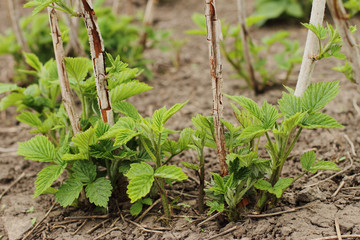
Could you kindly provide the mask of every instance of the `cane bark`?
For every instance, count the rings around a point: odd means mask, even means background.
[[[209,50],[210,70],[212,82],[213,100],[213,114],[215,133],[215,137],[217,148],[217,155],[221,170],[221,175],[224,176],[228,173],[226,161],[226,156],[225,141],[224,130],[220,120],[223,116],[223,111],[222,88],[223,83],[222,70],[222,66],[220,50],[220,41],[221,31],[220,20],[217,18],[215,4],[215,0],[205,0],[205,14],[207,30],[207,38]]]
[[[153,22],[154,9],[157,2],[157,0],[148,0],[146,6],[144,17],[144,23],[145,27],[150,26],[154,23]],[[140,43],[143,47],[143,50],[147,49],[146,48],[147,38],[147,34],[146,30],[145,30],[142,35],[140,39]]]
[[[354,36],[349,29],[350,25],[348,19],[349,18],[344,7],[342,0],[327,0],[327,4],[338,31],[343,41],[343,49],[346,55],[347,59],[350,63],[353,69],[353,77],[357,84],[360,84],[360,51],[359,46]]]
[[[317,37],[312,31],[308,30],[308,33],[304,53],[299,75],[295,91],[295,96],[302,96],[308,86],[311,82],[312,75],[315,65],[317,57],[319,54],[319,48],[320,48]],[[326,0],[314,0],[312,4],[312,8],[310,20],[310,24],[317,26],[323,23],[324,16],[325,10]]]
[[[52,38],[56,61],[61,90],[63,104],[68,115],[74,135],[81,132],[80,122],[79,118],[76,113],[75,107],[75,103],[71,91],[65,64],[63,43],[59,26],[57,14],[55,9],[48,7],[48,12],[51,31]]]
[[[237,1],[238,13],[238,19],[240,26],[240,35],[242,42],[244,57],[247,71],[249,75],[249,79],[251,86],[255,92],[256,93],[262,92],[261,91],[261,89],[260,89],[255,77],[255,73],[254,68],[252,62],[249,45],[250,37],[250,36],[247,30],[246,23],[246,13],[245,0],[239,0]]]
[[[90,49],[93,66],[95,77],[98,100],[99,105],[103,121],[112,125],[114,124],[113,112],[112,110],[109,93],[107,86],[105,60],[105,54],[104,45],[100,30],[97,21],[96,15],[93,9],[92,5],[91,0],[81,0],[81,6],[83,18],[87,29],[89,39]]]
[[[16,37],[16,39],[21,48],[22,51],[25,52],[30,52],[30,49],[25,39],[20,26],[19,20],[20,18],[19,13],[17,8],[17,4],[18,4],[17,0],[7,0],[9,13],[10,15],[12,27]]]

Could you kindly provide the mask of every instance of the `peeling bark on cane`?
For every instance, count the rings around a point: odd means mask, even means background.
[[[50,25],[53,44],[57,66],[59,79],[60,83],[62,98],[63,103],[69,118],[74,135],[81,132],[80,122],[79,118],[76,113],[74,100],[71,91],[65,64],[63,43],[62,40],[56,10],[48,6],[48,12]]]
[[[83,13],[83,17],[87,30],[89,39],[90,49],[94,71],[99,105],[103,121],[112,125],[114,124],[113,113],[111,105],[109,93],[107,88],[106,71],[105,62],[104,45],[103,41],[97,21],[95,12],[92,7],[91,0],[81,0],[81,8]]]
[[[228,171],[226,161],[226,156],[225,141],[224,130],[222,125],[220,121],[223,115],[222,88],[223,81],[222,72],[222,67],[219,40],[220,42],[221,29],[220,22],[216,15],[215,0],[205,0],[205,14],[207,30],[207,38],[209,49],[210,70],[211,74],[212,81],[213,99],[213,113],[216,143],[217,147],[217,155],[221,170],[221,175],[224,176],[228,174]]]
[[[350,31],[350,25],[348,21],[348,16],[344,7],[342,0],[327,0],[327,4],[338,31],[343,41],[343,49],[345,53],[347,58],[351,65],[353,69],[353,77],[358,85],[360,83],[360,51],[359,46],[355,39],[354,35]]]
[[[295,96],[302,96],[308,86],[311,82],[312,73],[314,69],[316,60],[313,56],[318,56],[319,52],[319,45],[318,40],[315,34],[310,30],[308,30],[308,33],[304,53],[300,71],[295,91]],[[310,20],[310,24],[312,24],[316,26],[323,23],[324,16],[325,10],[326,0],[314,0],[312,4],[312,8]]]

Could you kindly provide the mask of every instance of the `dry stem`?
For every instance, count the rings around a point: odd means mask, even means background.
[[[70,123],[74,134],[81,132],[80,122],[79,118],[76,113],[75,107],[75,103],[71,91],[65,64],[63,43],[62,40],[56,10],[48,6],[48,12],[51,31],[53,43],[59,78],[63,103],[69,118]]]
[[[94,72],[99,105],[103,121],[112,125],[114,124],[113,114],[110,99],[109,92],[107,88],[106,72],[105,61],[105,54],[104,45],[100,30],[97,21],[96,15],[94,10],[92,6],[91,0],[81,0],[81,7],[83,14],[84,21],[87,29],[89,39],[90,49],[92,60]]]
[[[205,11],[206,22],[207,30],[207,38],[209,50],[209,55],[211,75],[212,80],[213,100],[213,113],[215,133],[215,137],[217,148],[217,155],[221,170],[221,175],[224,176],[228,173],[226,161],[225,162],[226,156],[225,141],[224,130],[222,125],[220,121],[223,115],[222,86],[223,85],[222,68],[220,49],[220,41],[221,29],[220,22],[216,15],[215,0],[206,0]]]

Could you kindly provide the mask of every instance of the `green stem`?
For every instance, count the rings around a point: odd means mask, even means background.
[[[160,195],[162,203],[164,209],[164,213],[167,219],[169,219],[171,218],[171,214],[170,207],[168,201],[167,194],[164,186],[163,179],[160,179],[160,182],[158,178],[155,178],[155,182],[160,192]]]
[[[201,155],[199,156],[200,166],[200,172],[199,177],[200,183],[199,188],[198,205],[198,209],[201,214],[204,212],[204,200],[205,194],[204,190],[205,186],[205,169],[203,149],[202,148]]]
[[[150,149],[145,140],[144,140],[142,136],[140,136],[140,140],[142,144],[146,151],[154,162],[158,161],[157,160],[155,156]]]

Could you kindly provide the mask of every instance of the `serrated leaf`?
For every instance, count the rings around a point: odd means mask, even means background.
[[[197,165],[192,163],[182,161],[181,163],[186,167],[193,170],[197,171],[201,168]]]
[[[95,130],[95,134],[96,138],[98,138],[105,134],[110,128],[110,125],[106,123],[101,120],[99,120],[96,124],[94,128]]]
[[[97,174],[96,169],[96,165],[95,165],[90,161],[76,161],[73,166],[72,171],[73,169],[73,177],[83,183],[87,183],[91,182],[95,180]]]
[[[222,203],[220,203],[216,201],[206,201],[206,205],[210,207],[210,208],[207,214],[209,215],[213,213],[215,211],[219,212],[223,212],[225,208],[224,204]]]
[[[165,166],[162,166],[156,170],[154,176],[156,177],[174,180],[177,181],[181,181],[187,179],[188,177],[182,170],[181,168],[174,165],[169,166],[163,165]]]
[[[154,177],[153,175],[137,175],[133,177],[130,179],[127,189],[127,193],[130,199],[131,199],[131,203],[133,203],[138,200],[145,196],[149,193],[152,186],[153,185]]]
[[[37,114],[30,112],[27,111],[23,111],[22,113],[15,117],[18,121],[22,122],[29,125],[33,127],[38,127],[42,125],[42,121],[40,119]]]
[[[162,124],[165,125],[165,124],[172,116],[186,105],[188,101],[185,102],[180,104],[181,103],[176,104],[173,106],[168,110],[167,110],[162,119]]]
[[[92,67],[92,64],[90,59],[82,57],[75,57],[77,58],[70,57],[66,57],[65,60],[66,65],[66,69],[68,73],[70,78],[74,78],[77,82],[83,81],[87,75],[90,69],[91,71]]]
[[[89,146],[96,143],[95,133],[95,129],[92,127],[89,128],[89,129],[84,132],[79,133],[74,136],[72,140],[75,146],[76,146],[79,148],[80,152],[88,152],[89,150]]]
[[[16,84],[0,83],[0,94],[11,91],[15,90],[19,88]]]
[[[155,111],[152,117],[152,126],[153,130],[157,131],[158,132],[162,132],[164,129],[163,119],[167,110],[166,111],[166,106]]]
[[[300,126],[301,126],[308,129],[325,128],[344,128],[344,126],[340,124],[332,117],[322,113],[316,112],[306,117],[308,118],[304,118],[302,122],[301,120]]]
[[[287,118],[289,118],[293,116],[298,113],[302,113],[303,111],[301,102],[301,98],[294,95],[283,92],[283,94],[282,98],[278,100],[278,106],[282,114]]]
[[[89,157],[88,153],[82,152],[84,153],[72,154],[68,153],[63,155],[61,158],[62,160],[67,161],[84,160],[88,160],[89,158]]]
[[[28,53],[24,52],[25,60],[28,65],[35,69],[39,72],[41,70],[42,66],[42,64],[39,59],[36,55],[32,53]],[[26,4],[25,5],[24,7],[26,7],[26,5],[30,3],[30,2]]]
[[[269,192],[275,194],[277,198],[280,198],[283,193],[287,187],[288,188],[293,182],[293,179],[291,178],[280,178],[272,188],[268,190]]]
[[[306,112],[307,110],[309,114],[310,114],[319,110],[325,107],[325,105],[335,98],[339,91],[339,81],[334,81],[336,82],[320,82],[313,84],[309,85],[309,86],[305,91],[303,96],[301,99],[302,106]]]
[[[144,83],[141,83],[137,81],[132,81],[130,82],[121,84],[116,87],[110,91],[110,98],[112,103],[116,103],[120,101],[124,100],[130,97],[141,93],[152,89],[154,87],[151,87]]]
[[[262,106],[261,110],[263,114],[263,117],[261,121],[264,129],[271,129],[274,125],[276,122],[276,121],[280,116],[277,109],[272,105],[268,103],[265,101]]]
[[[259,179],[254,185],[254,187],[260,190],[270,191],[268,190],[272,188],[271,182],[270,184],[268,181],[267,181],[263,179]]]
[[[143,204],[145,204],[150,206],[154,203],[153,202],[151,198],[145,198],[141,200]]]
[[[319,170],[326,170],[333,171],[337,171],[341,170],[334,162],[326,161],[319,161],[312,166],[309,171],[313,173],[315,173]]]
[[[55,148],[53,144],[46,138],[48,137],[38,135],[28,141],[20,143],[18,143],[18,148],[17,153],[22,156],[24,156],[26,160],[27,159],[35,161],[46,162],[54,162],[55,158]]]
[[[37,174],[38,176],[35,182],[35,192],[33,197],[35,198],[42,194],[50,188],[54,181],[56,181],[66,168],[66,165],[49,165],[44,168]]]
[[[60,205],[64,207],[71,205],[79,196],[83,188],[83,184],[79,181],[75,179],[67,179],[65,183],[61,185],[55,195],[55,198]]]
[[[85,189],[86,195],[89,199],[89,201],[97,206],[103,207],[106,208],[108,204],[109,199],[112,193],[112,186],[110,180],[106,179],[103,177],[99,178],[98,177],[95,181],[88,184]]]
[[[255,138],[257,138],[265,134],[266,130],[267,129],[264,129],[262,125],[254,125],[249,127],[248,127],[243,130],[238,138],[241,141],[248,142]]]
[[[129,117],[122,117],[102,136],[98,139],[101,140],[112,138],[116,136],[119,130],[123,129],[134,130],[135,128],[135,120]]]
[[[136,120],[140,120],[140,115],[137,110],[131,103],[124,101],[120,101],[118,102],[112,103],[112,107],[114,110],[119,112],[123,114]]]
[[[127,177],[130,179],[131,179],[137,176],[148,175],[152,175],[154,174],[154,170],[153,169],[149,164],[143,162],[141,163],[137,163],[131,164],[131,168],[130,169],[125,175]]]
[[[121,129],[117,131],[114,145],[123,145],[125,144],[133,138],[141,134],[141,132],[136,132],[132,130],[128,129]]]
[[[311,171],[310,170],[314,163],[316,159],[316,155],[314,151],[310,151],[303,154],[300,159],[301,164],[303,169],[307,171]]]
[[[142,200],[138,200],[133,204],[131,205],[130,209],[130,213],[132,216],[136,216],[136,215],[140,214],[143,208],[143,205]]]
[[[263,117],[262,112],[260,108],[257,104],[256,102],[249,98],[241,96],[232,96],[225,94],[223,95],[234,101],[245,109],[253,116],[259,120],[262,121]]]
[[[22,102],[25,97],[26,96],[22,93],[20,93],[14,92],[2,98],[0,102],[0,111],[2,111],[6,109],[11,106],[18,106],[23,103]]]
[[[285,132],[289,132],[295,127],[299,124],[306,114],[307,113],[301,113],[299,112],[294,115],[284,120],[283,124],[283,128]]]

